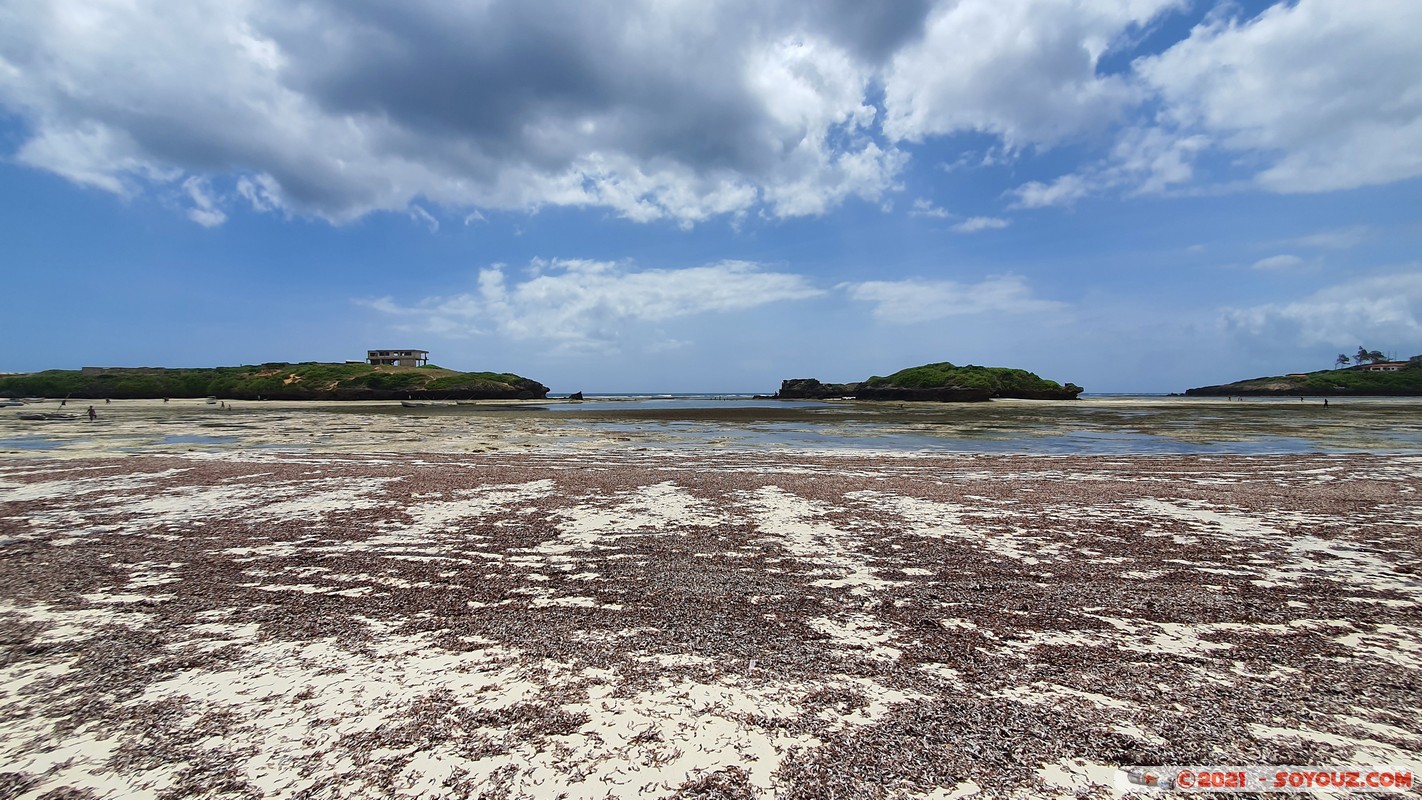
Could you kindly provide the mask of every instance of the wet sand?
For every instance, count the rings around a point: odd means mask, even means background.
[[[18,411],[58,411],[58,400],[19,409],[0,409],[0,458],[39,453],[55,458],[199,452],[233,453],[249,449],[310,453],[421,452],[461,453],[554,452],[577,454],[634,448],[720,451],[852,453],[975,452],[1089,454],[1250,454],[1328,452],[1422,454],[1422,398],[1338,398],[1327,408],[1318,400],[1133,397],[1094,397],[1072,402],[996,401],[989,403],[791,403],[739,401],[500,401],[411,409],[394,402],[232,402],[230,409],[193,400],[96,402],[98,421],[29,422],[18,419]],[[63,410],[82,415],[89,401],[73,401]]]
[[[1120,764],[1391,764],[1422,770],[1422,501],[1422,458],[1403,455],[1184,456],[824,455],[797,453],[531,448],[510,437],[488,452],[419,452],[419,440],[371,454],[173,443],[115,455],[96,448],[0,462],[0,796],[176,797],[191,794],[282,798],[443,797],[1107,797],[1121,793]]]

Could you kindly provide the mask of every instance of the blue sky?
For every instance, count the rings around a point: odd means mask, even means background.
[[[1211,3],[1182,0],[945,0],[880,4],[849,2],[338,2],[60,0],[0,5],[0,310],[7,327],[0,372],[99,365],[184,366],[360,358],[367,348],[421,346],[443,367],[516,371],[563,391],[772,391],[787,376],[850,381],[929,361],[1018,366],[1098,392],[1167,391],[1264,374],[1322,368],[1361,345],[1406,357],[1422,352],[1422,2],[1389,0]]]

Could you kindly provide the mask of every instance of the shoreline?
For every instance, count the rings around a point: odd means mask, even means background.
[[[689,400],[490,401],[449,407],[403,408],[398,402],[252,401],[209,406],[199,401],[121,401],[95,405],[98,420],[31,422],[18,419],[19,410],[0,414],[0,458],[38,456],[60,459],[191,452],[228,453],[255,448],[307,453],[434,450],[448,453],[557,452],[576,457],[608,450],[639,448],[681,453],[701,450],[821,454],[871,452],[930,456],[963,453],[1082,454],[1120,456],[1139,454],[1422,453],[1422,401],[1386,398],[1335,402],[1332,407],[1277,399],[1114,398],[1085,398],[1069,404],[1037,401],[996,400],[980,404],[879,403]],[[64,408],[81,416],[88,405],[75,402]],[[41,411],[58,410],[56,402],[29,407]]]
[[[70,787],[117,798],[220,787],[288,798],[309,790],[365,798],[507,791],[510,796],[671,796],[818,797],[817,786],[942,799],[977,790],[1000,796],[1120,796],[1120,765],[1155,763],[1398,764],[1422,771],[1422,726],[1411,711],[1422,666],[1422,545],[1415,536],[1422,458],[1361,455],[1235,456],[810,455],[699,451],[677,455],[599,450],[586,453],[226,452],[77,459],[0,459],[0,515],[6,519],[0,616],[6,666],[0,672],[0,754],[16,797]]]

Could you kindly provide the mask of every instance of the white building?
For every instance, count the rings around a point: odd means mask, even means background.
[[[429,351],[410,349],[393,349],[389,350],[367,350],[367,362],[372,365],[417,366],[427,365]]]

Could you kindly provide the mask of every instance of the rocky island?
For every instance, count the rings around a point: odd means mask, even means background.
[[[1191,388],[1184,393],[1188,396],[1422,396],[1422,356],[1416,356],[1407,361],[1380,361],[1336,369],[1248,379],[1226,384]]]
[[[260,365],[188,369],[87,367],[81,370],[54,370],[0,377],[0,396],[23,396],[130,399],[217,397],[244,400],[373,400],[544,399],[549,388],[530,379],[507,373],[453,371],[432,365],[422,366],[373,365],[364,363],[274,362]]]
[[[957,366],[949,362],[939,362],[901,370],[886,377],[874,376],[857,383],[823,383],[814,378],[786,379],[774,397],[778,399],[837,399],[960,402],[984,401],[997,398],[1056,400],[1075,399],[1084,389],[1072,383],[1060,384],[1024,370],[1003,367]]]

